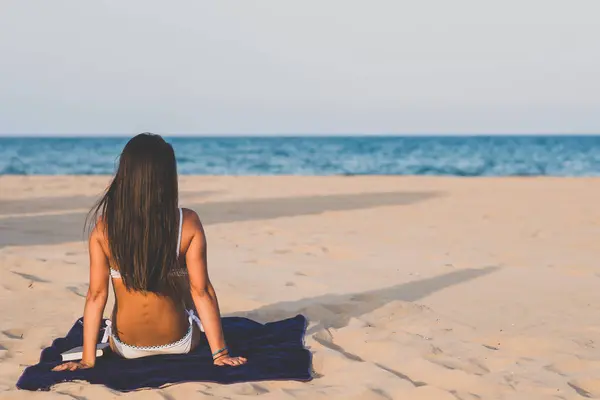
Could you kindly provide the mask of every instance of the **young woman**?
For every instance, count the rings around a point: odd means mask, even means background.
[[[59,371],[94,367],[97,339],[108,295],[109,279],[112,279],[115,297],[114,309],[104,336],[113,351],[125,358],[136,358],[160,354],[187,354],[199,344],[201,329],[205,332],[215,365],[239,366],[247,361],[242,357],[231,357],[223,336],[219,309],[216,295],[207,273],[207,246],[204,231],[198,215],[192,210],[179,208],[176,161],[173,148],[159,136],[145,133],[135,136],[126,145],[121,155],[117,172],[107,191],[90,213],[89,221],[96,222],[89,239],[90,279],[84,310],[84,339],[82,360],[78,362],[66,362],[53,369]],[[192,311],[196,308],[199,318]]]

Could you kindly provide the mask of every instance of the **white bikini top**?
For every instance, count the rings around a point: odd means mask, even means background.
[[[177,246],[177,258],[179,255],[181,242],[182,232],[182,225],[183,217],[182,208],[179,208],[179,226]],[[109,268],[110,272],[110,276],[113,278],[121,278],[121,275],[119,271],[111,268]],[[182,271],[171,271],[178,275],[182,275]],[[188,271],[184,271],[185,274]]]

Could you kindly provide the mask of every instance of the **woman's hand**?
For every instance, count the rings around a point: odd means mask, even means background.
[[[67,362],[59,365],[53,368],[52,371],[74,371],[78,369],[88,369],[93,367],[94,366],[89,364],[79,361],[81,362]]]
[[[247,361],[247,359],[243,357],[231,357],[228,355],[224,355],[224,356],[216,358],[214,361],[214,365],[219,366],[239,366],[245,364]]]

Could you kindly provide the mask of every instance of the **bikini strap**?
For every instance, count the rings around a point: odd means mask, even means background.
[[[106,320],[105,325],[104,333],[100,343],[107,343],[109,339],[109,338],[112,334],[112,324],[111,320]]]
[[[179,229],[177,245],[177,257],[179,256],[181,241],[182,233],[182,229],[183,217],[182,208],[179,208]]]

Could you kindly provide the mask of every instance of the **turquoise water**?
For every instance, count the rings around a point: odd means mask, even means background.
[[[166,138],[174,146],[178,161],[178,169],[181,174],[237,175],[356,175],[360,174],[399,175],[502,176],[600,176],[600,136],[508,136],[476,137],[187,137]],[[0,138],[0,175],[113,174],[120,151],[129,138],[10,138]]]

